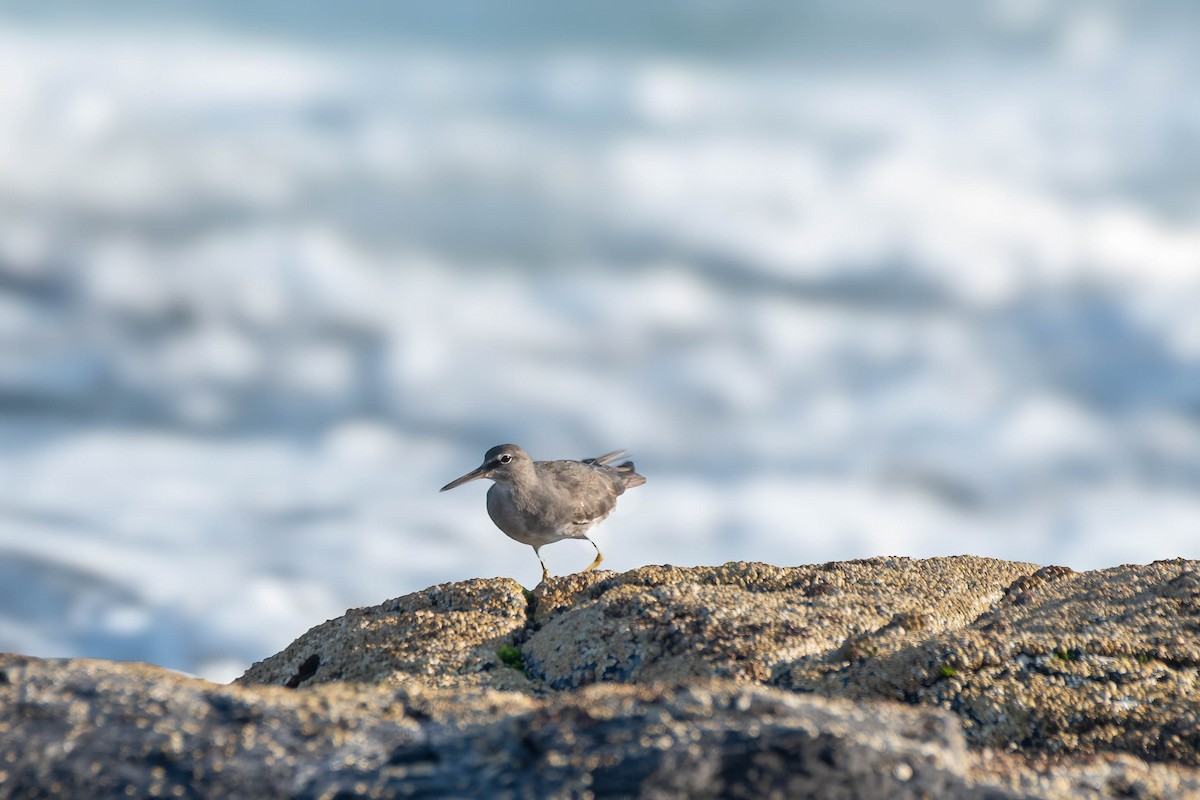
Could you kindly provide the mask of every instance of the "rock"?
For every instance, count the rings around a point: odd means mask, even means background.
[[[384,694],[345,684],[322,694],[267,688],[248,690],[207,683],[152,666],[87,660],[47,661],[16,656],[2,656],[0,668],[0,797],[283,797],[298,792],[325,773],[351,764],[362,770],[385,763],[398,744],[419,745],[425,732]]]
[[[469,797],[803,797],[824,798],[1016,797],[998,788],[971,784],[963,737],[952,715],[885,703],[865,705],[713,681],[676,689],[606,685],[537,701],[520,694],[477,689],[407,689],[386,683],[372,685],[326,684],[302,691],[265,687],[218,686],[149,666],[7,657],[0,660],[0,765],[0,797],[278,797],[301,798],[424,796]]]
[[[1200,767],[1200,579],[1197,562],[1177,560],[1080,573],[1057,567],[1045,568],[1014,582],[991,610],[965,625],[916,642],[878,640],[873,654],[846,660],[836,656],[798,661],[774,683],[789,688],[855,698],[886,697],[952,709],[961,716],[971,741],[1000,748],[1015,744],[1025,751],[1088,753],[1123,751],[1154,761],[1174,761]]]
[[[890,558],[790,568],[742,563],[700,568],[648,567],[622,574],[595,572],[556,578],[529,594],[507,578],[441,585],[316,626],[281,653],[254,665],[234,686],[217,686],[144,665],[0,657],[0,797],[182,793],[199,797],[533,796],[1092,797],[1200,797],[1200,582],[1197,562],[1175,561],[1086,572],[968,557],[922,560]]]
[[[485,780],[484,788],[518,796],[675,797],[704,798],[737,797],[890,798],[1010,796],[970,783],[965,744],[955,720],[950,715],[882,702],[865,706],[727,682],[702,681],[687,687],[597,685],[578,692],[555,695],[529,716],[515,718],[503,731],[488,731],[488,740],[474,749],[488,752],[507,743],[507,748]]]
[[[887,632],[895,641],[917,641],[967,624],[992,607],[1017,578],[1036,572],[1037,566],[961,556],[916,562],[905,558],[886,558],[792,568],[743,563],[686,569],[652,566],[622,574],[582,573],[555,580],[537,589],[533,631],[522,646],[530,675],[554,689],[566,689],[601,681],[634,682],[681,681],[702,675],[768,683],[778,670],[800,660],[847,647],[870,648],[864,637]]]
[[[1062,799],[1106,798],[1169,799],[1179,800],[1200,798],[1200,771],[1172,765],[1150,764],[1129,755],[1108,753],[1090,757],[1033,755],[984,748],[976,752],[971,773],[981,785],[988,785],[1022,797]]]
[[[237,682],[243,684],[268,684],[293,688],[333,682],[393,682],[416,679],[429,686],[490,686],[496,688],[529,689],[529,683],[520,672],[506,668],[499,655],[501,648],[512,645],[526,628],[529,602],[521,585],[510,579],[492,579],[440,585],[374,607],[349,610],[344,616],[312,628],[282,652],[253,665]]]

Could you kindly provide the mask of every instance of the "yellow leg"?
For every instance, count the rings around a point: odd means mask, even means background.
[[[601,564],[603,557],[597,545],[589,539],[588,541],[593,544],[593,546],[596,550],[596,559],[587,567],[583,571],[588,571],[592,570]]]
[[[542,577],[541,582],[544,583],[549,579],[550,575],[546,566],[540,555],[537,549],[535,549],[535,554],[539,559],[542,569]]]

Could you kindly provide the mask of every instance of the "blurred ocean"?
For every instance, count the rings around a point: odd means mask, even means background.
[[[531,549],[504,538],[485,515],[482,482],[439,496],[440,485],[477,465],[488,446],[513,440],[539,458],[580,458],[627,446],[647,480],[595,534],[610,569],[757,560],[787,565],[884,555],[978,554],[1082,569],[1200,553],[1200,4],[1107,2],[849,3],[354,3],[73,3],[0,0],[0,648],[36,655],[139,659],[226,681],[328,617],[444,581],[505,574],[532,586],[540,572]],[[587,543],[563,542],[543,551],[553,572],[572,572],[592,560]]]

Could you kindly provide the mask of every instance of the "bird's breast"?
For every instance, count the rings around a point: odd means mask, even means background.
[[[540,519],[535,508],[531,508],[526,504],[519,503],[513,493],[511,485],[504,483],[495,483],[489,490],[487,496],[487,510],[490,517],[499,529],[512,539],[536,547],[564,538],[551,526],[546,525],[544,520]]]

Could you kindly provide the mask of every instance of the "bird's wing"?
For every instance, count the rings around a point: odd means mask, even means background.
[[[609,481],[597,486],[604,491],[598,491],[590,495],[579,503],[578,512],[575,522],[580,525],[596,523],[608,516],[615,507],[618,493]]]
[[[570,498],[568,502],[563,502],[559,507],[570,510],[563,522],[581,526],[594,524],[605,518],[615,507],[618,497],[624,490],[624,486],[613,468],[592,465],[585,462],[564,461],[555,463],[555,483],[557,492]]]

